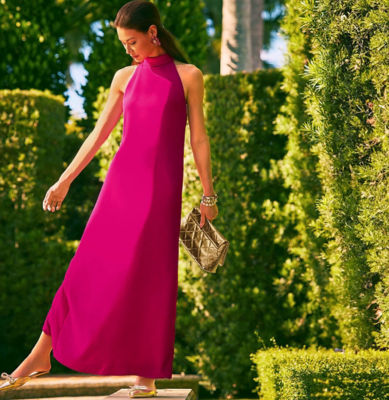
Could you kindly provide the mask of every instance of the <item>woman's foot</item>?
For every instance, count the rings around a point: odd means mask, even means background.
[[[50,370],[51,368],[50,353],[45,357],[40,356],[39,358],[30,353],[23,361],[11,374],[12,377],[29,376],[32,372],[39,371],[43,371]]]
[[[156,388],[155,383],[155,379],[137,376],[135,380],[135,385],[140,385],[145,386],[150,390],[155,390]]]

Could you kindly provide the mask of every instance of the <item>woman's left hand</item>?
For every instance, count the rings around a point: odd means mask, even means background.
[[[200,227],[202,228],[205,222],[205,218],[206,218],[211,221],[214,219],[215,219],[218,214],[218,208],[216,204],[212,206],[207,206],[203,204],[200,203],[200,213],[201,211]]]
[[[58,181],[50,187],[46,194],[42,204],[43,210],[48,210],[52,212],[60,209],[63,201],[69,190],[70,184],[64,181]]]

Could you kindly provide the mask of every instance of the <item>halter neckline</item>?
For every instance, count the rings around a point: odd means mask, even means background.
[[[143,59],[148,63],[148,64],[152,66],[156,66],[163,65],[172,61],[173,61],[173,57],[171,56],[167,53],[164,53],[157,56],[152,56],[154,57],[148,56]]]

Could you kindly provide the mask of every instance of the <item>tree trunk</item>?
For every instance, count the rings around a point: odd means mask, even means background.
[[[260,58],[260,53],[263,41],[263,22],[262,18],[263,0],[224,0],[223,2],[221,58],[220,69],[220,74],[224,75],[240,71],[252,72],[262,67],[262,62]]]

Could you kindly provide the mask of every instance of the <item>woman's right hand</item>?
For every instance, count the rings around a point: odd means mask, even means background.
[[[218,208],[216,204],[215,204],[212,206],[207,206],[201,203],[200,204],[200,211],[201,215],[200,222],[200,226],[201,228],[204,226],[206,217],[209,221],[212,221],[217,217],[218,213]]]
[[[48,210],[52,212],[59,210],[66,195],[70,187],[70,183],[57,181],[54,185],[51,186],[47,192],[43,201],[43,210]]]

